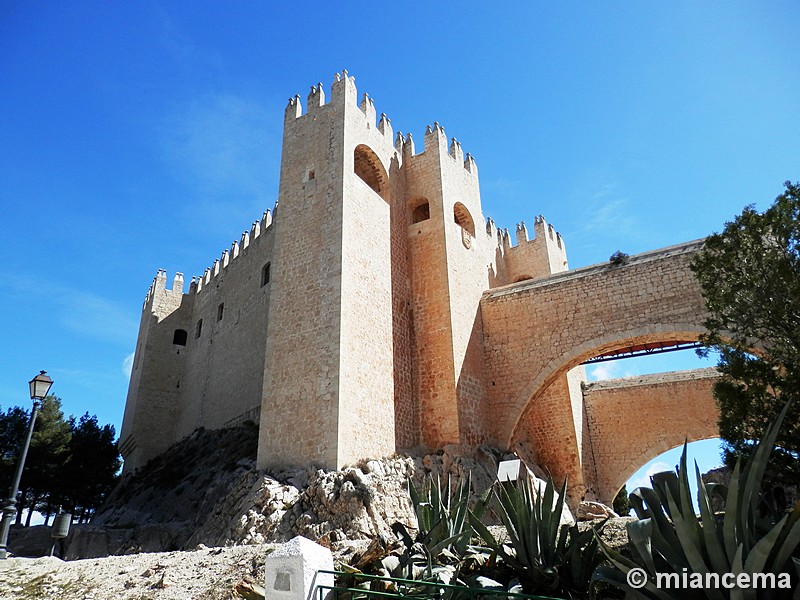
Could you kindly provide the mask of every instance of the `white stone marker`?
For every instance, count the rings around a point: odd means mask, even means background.
[[[506,460],[499,463],[498,468],[497,479],[501,482],[507,482],[516,481],[523,478],[527,471],[526,467],[522,463],[522,461],[518,459]]]
[[[318,571],[333,571],[333,560],[331,551],[301,536],[297,536],[279,547],[265,558],[265,590],[267,600],[318,600],[317,587],[321,585],[333,587],[334,577],[329,573],[318,573]]]

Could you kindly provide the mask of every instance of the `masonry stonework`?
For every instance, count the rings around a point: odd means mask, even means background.
[[[258,466],[264,468],[314,464],[329,469],[415,447],[496,445],[507,448],[522,444],[558,478],[569,477],[571,498],[607,496],[626,466],[608,463],[608,451],[631,457],[638,449],[607,449],[605,440],[624,422],[602,408],[605,393],[583,391],[585,359],[637,344],[695,341],[702,331],[703,301],[687,263],[702,242],[693,242],[633,257],[624,265],[607,264],[569,271],[564,240],[540,215],[533,220],[532,239],[524,222],[516,225],[515,240],[482,213],[476,161],[437,122],[427,127],[419,150],[411,134],[398,133],[365,93],[359,101],[354,79],[345,71],[335,76],[328,102],[321,83],[312,87],[304,111],[299,95],[291,98],[285,111],[279,192],[274,211],[268,211],[184,291],[180,273],[167,290],[166,273],[160,270],[145,300],[120,441],[126,470],[135,469],[199,427],[216,428],[247,420],[260,424]],[[669,410],[667,394],[648,404],[650,410]],[[705,380],[692,379],[699,397],[709,392]],[[670,427],[682,436],[683,424],[670,421]],[[698,410],[713,412],[706,401]]]
[[[584,394],[587,423],[592,440],[590,461],[594,463],[587,471],[587,477],[595,487],[592,491],[593,496],[610,505],[622,485],[643,465],[668,450],[684,443],[718,436],[718,410],[712,394],[712,387],[718,376],[716,369],[708,368],[681,372],[633,377],[592,383],[585,386]]]

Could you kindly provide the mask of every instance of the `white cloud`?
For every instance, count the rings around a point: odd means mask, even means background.
[[[61,296],[60,319],[64,326],[78,333],[106,340],[112,340],[119,343],[130,344],[135,338],[138,327],[138,319],[133,316],[127,308],[99,295],[74,290],[64,289]]]
[[[612,379],[618,377],[614,373],[616,365],[612,363],[603,363],[590,369],[587,374],[590,381],[598,381]]]
[[[163,54],[173,62],[175,71],[180,72],[184,71],[194,73],[223,69],[225,65],[221,55],[208,45],[198,45],[193,37],[164,8],[155,8],[154,13],[158,19],[153,32],[163,48]]]
[[[649,464],[643,473],[637,473],[628,481],[627,488],[629,493],[638,487],[651,487],[650,477],[655,474],[661,472],[674,470],[674,466],[668,464],[662,461],[656,461],[656,462]]]
[[[277,194],[277,165],[280,160],[280,134],[274,115],[258,102],[231,94],[210,94],[193,99],[164,118],[159,124],[158,137],[164,162],[171,175],[186,188],[191,201],[185,205],[185,217],[192,225],[204,230],[217,232],[221,229],[246,227],[265,210],[273,207]]]
[[[263,196],[267,195],[266,183],[271,167],[271,151],[276,154],[280,144],[274,133],[275,119],[264,107],[253,101],[230,94],[213,94],[193,101],[166,118],[161,125],[161,141],[165,157],[177,178],[196,187],[198,193],[211,196],[219,194],[229,198],[240,194]]]
[[[138,316],[132,314],[128,308],[108,298],[64,285],[49,283],[48,288],[48,297],[52,311],[62,326],[72,331],[108,342],[124,344],[130,347],[135,341],[138,329]],[[15,292],[26,295],[42,293],[41,284],[35,279],[25,276],[6,275],[6,281]]]
[[[123,358],[122,371],[126,378],[130,378],[132,371],[135,353],[136,352],[132,352]]]
[[[628,367],[623,368],[623,365],[618,361],[610,361],[601,363],[587,370],[587,379],[590,381],[599,381],[634,376],[638,374],[632,369]]]
[[[637,221],[631,214],[628,199],[618,195],[613,186],[607,185],[594,193],[586,204],[585,217],[577,231],[581,235],[589,235],[597,233],[606,234],[610,231],[621,238],[636,234],[638,230]]]
[[[646,241],[646,237],[649,223],[642,222],[638,205],[631,201],[627,190],[616,182],[615,174],[600,169],[587,172],[576,183],[570,195],[570,201],[582,207],[582,218],[573,223],[571,227],[563,230],[567,235],[567,247],[579,248],[583,251],[596,257],[599,250],[608,251],[607,257],[615,250],[632,253],[631,248]],[[628,247],[618,247],[622,240]]]

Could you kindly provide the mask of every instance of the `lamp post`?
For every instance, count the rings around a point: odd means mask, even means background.
[[[8,499],[4,502],[2,512],[2,522],[0,522],[0,560],[5,560],[8,554],[7,549],[8,536],[11,523],[16,513],[16,498],[26,458],[33,432],[36,419],[41,402],[47,395],[53,383],[52,379],[43,371],[42,371],[29,382],[30,396],[33,401],[32,413],[25,440],[18,462]]]

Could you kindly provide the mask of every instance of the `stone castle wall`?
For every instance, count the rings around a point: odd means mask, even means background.
[[[160,271],[145,303],[121,436],[126,469],[139,466],[198,427],[213,429],[250,419],[260,423],[258,467],[319,466],[336,469],[364,458],[387,456],[403,448],[491,444],[506,448],[525,442],[554,475],[570,478],[577,496],[590,487],[586,401],[581,392],[582,360],[636,339],[693,340],[702,331],[703,303],[687,264],[698,243],[632,257],[629,265],[569,271],[564,240],[540,215],[533,220],[532,239],[524,222],[516,225],[515,238],[483,216],[476,162],[438,123],[428,126],[418,150],[411,135],[398,133],[365,93],[360,102],[353,77],[337,74],[327,101],[321,84],[313,86],[303,109],[299,96],[291,98],[285,112],[279,191],[274,217],[268,212],[183,293],[182,275],[166,290],[166,274]]]
[[[189,434],[200,426],[215,429],[237,420],[244,413],[250,414],[260,408],[266,340],[269,332],[268,319],[272,281],[272,258],[274,243],[274,228],[267,226],[250,239],[246,247],[239,247],[238,257],[223,257],[217,275],[212,271],[210,281],[195,291],[193,303],[186,308],[192,311],[188,329],[189,341],[184,352],[186,358],[181,382],[182,414],[177,424],[178,438]],[[264,269],[269,269],[269,281],[264,281],[267,277]]]
[[[187,293],[183,294],[183,279],[181,275],[175,278],[172,289],[166,289],[166,274],[160,270],[145,301],[121,436],[121,449],[131,464],[137,465],[139,457],[152,457],[199,427],[214,429],[246,419],[252,420],[260,411],[269,300],[271,286],[264,269],[271,271],[274,231],[271,225],[271,216],[268,212],[258,221],[198,278],[194,278]]]

